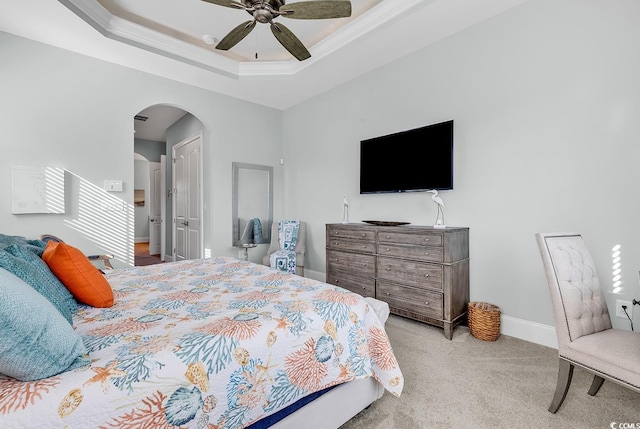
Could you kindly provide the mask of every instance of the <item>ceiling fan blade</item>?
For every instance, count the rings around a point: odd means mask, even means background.
[[[245,22],[239,25],[232,30],[216,45],[216,49],[221,50],[228,50],[234,46],[247,36],[256,26],[256,20]]]
[[[279,10],[284,17],[296,19],[327,19],[348,17],[351,16],[351,2],[347,0],[319,0],[315,1],[310,1],[287,4],[282,6]]]
[[[221,6],[233,8],[240,8],[242,9],[246,8],[244,4],[234,0],[201,0],[203,1]]]
[[[271,31],[284,48],[291,53],[294,57],[300,61],[308,59],[311,55],[299,39],[285,26],[279,23],[271,23]]]

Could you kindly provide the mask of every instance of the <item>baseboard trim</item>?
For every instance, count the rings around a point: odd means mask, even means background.
[[[556,349],[558,348],[557,339],[554,327],[509,316],[501,315],[501,334],[507,335],[513,337],[541,345]],[[326,281],[326,274],[321,272],[315,271],[305,268],[305,277],[324,282]]]
[[[142,243],[149,242],[149,237],[135,237],[134,240],[135,243]]]
[[[304,277],[309,278],[323,282],[326,282],[326,273],[311,270],[306,267],[305,266],[304,273]]]
[[[509,316],[501,315],[501,334],[507,335],[545,346],[556,349],[558,348],[556,333],[554,327]]]

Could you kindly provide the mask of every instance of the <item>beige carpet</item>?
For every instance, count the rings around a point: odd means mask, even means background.
[[[342,429],[439,428],[451,429],[474,428],[557,428],[566,429],[611,428],[611,422],[640,424],[640,395],[607,380],[594,398],[587,394],[592,378],[583,370],[575,369],[572,383],[563,405],[555,416],[547,411],[555,389],[557,370],[557,350],[502,335],[496,342],[485,342],[472,337],[466,327],[456,327],[452,341],[446,340],[440,329],[392,315],[387,323],[387,331],[405,378],[404,391],[399,399],[386,392],[384,396],[343,426]]]

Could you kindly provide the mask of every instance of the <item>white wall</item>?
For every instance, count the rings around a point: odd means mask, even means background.
[[[359,195],[359,141],[368,138],[451,119],[455,120],[455,189],[441,194],[445,201],[447,225],[470,227],[471,299],[498,304],[506,317],[553,326],[550,300],[533,233],[541,231],[575,231],[583,233],[597,263],[611,309],[617,299],[639,297],[638,272],[640,265],[640,199],[637,194],[640,181],[640,56],[640,2],[629,0],[534,0],[284,112],[285,210],[287,216],[310,222],[307,269],[325,272],[324,223],[342,221],[342,194],[348,194],[351,204],[351,221],[370,219],[407,221],[417,224],[433,224],[437,209],[426,193]],[[612,293],[612,248],[618,244],[622,251],[622,284],[618,294]],[[614,318],[614,324],[629,330],[629,321]],[[635,307],[636,323],[640,320],[640,307]],[[425,168],[434,161],[425,155]]]
[[[88,253],[109,252],[115,254],[121,264],[133,262],[133,213],[134,153],[133,116],[145,108],[157,104],[169,104],[182,108],[197,117],[205,126],[204,166],[211,171],[205,184],[205,200],[211,201],[205,214],[209,223],[205,239],[212,249],[212,254],[235,256],[238,252],[231,245],[231,165],[233,161],[277,165],[281,156],[281,112],[211,92],[34,42],[0,32],[0,139],[2,150],[0,162],[0,222],[2,233],[35,237],[43,233],[53,233]],[[63,215],[12,215],[10,207],[10,165],[58,166],[68,170],[68,212]],[[100,189],[107,178],[124,181],[124,192],[107,194]],[[120,201],[120,210],[104,210],[103,202]],[[246,118],[260,118],[258,127],[247,126]],[[281,175],[276,173],[276,190],[282,189]],[[281,207],[281,193],[276,191],[276,203]]]
[[[270,109],[5,34],[0,32],[0,141],[3,151],[0,167],[0,221],[2,232],[32,237],[44,232],[57,234],[91,254],[102,250],[115,253],[123,262],[133,258],[132,204],[133,194],[133,116],[146,107],[162,103],[186,109],[205,125],[205,156],[208,229],[204,235],[214,254],[237,255],[231,244],[231,161],[275,166],[275,218],[299,218],[309,222],[307,273],[325,272],[324,223],[342,221],[342,194],[349,194],[352,220],[372,218],[430,224],[435,218],[435,206],[425,194],[358,195],[359,140],[450,119],[455,119],[455,190],[443,193],[447,224],[471,227],[471,298],[498,304],[506,318],[547,326],[553,324],[547,290],[533,235],[537,231],[571,230],[582,232],[595,258],[605,287],[612,291],[612,247],[622,246],[621,291],[606,295],[611,308],[616,298],[640,297],[638,282],[640,204],[638,200],[640,133],[640,57],[640,3],[634,0],[532,0],[506,13],[281,113]],[[10,210],[10,165],[56,166],[68,169],[69,211],[63,215],[11,215]],[[100,201],[81,201],[93,189],[104,199],[122,198],[125,211],[102,211]],[[105,179],[123,179],[125,192],[103,196],[98,193]],[[614,318],[616,326],[628,328],[628,322]],[[640,308],[636,306],[636,326],[640,316]]]

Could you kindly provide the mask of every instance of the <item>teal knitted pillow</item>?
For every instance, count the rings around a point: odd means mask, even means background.
[[[39,256],[41,256],[47,244],[44,241],[35,239],[27,239],[22,236],[11,236],[3,234],[0,234],[0,248],[4,249],[9,246],[15,244],[26,248],[34,253]]]
[[[89,359],[85,357],[86,349],[80,337],[48,300],[21,279],[4,269],[0,268],[0,330],[2,337],[0,344],[0,373],[22,381],[31,381],[49,377],[89,363]]]
[[[43,260],[27,248],[16,245],[11,245],[2,250],[0,248],[0,268],[3,268],[12,273],[30,285],[52,303],[70,324],[72,324],[72,315],[77,312],[77,304],[72,295],[51,271]]]

